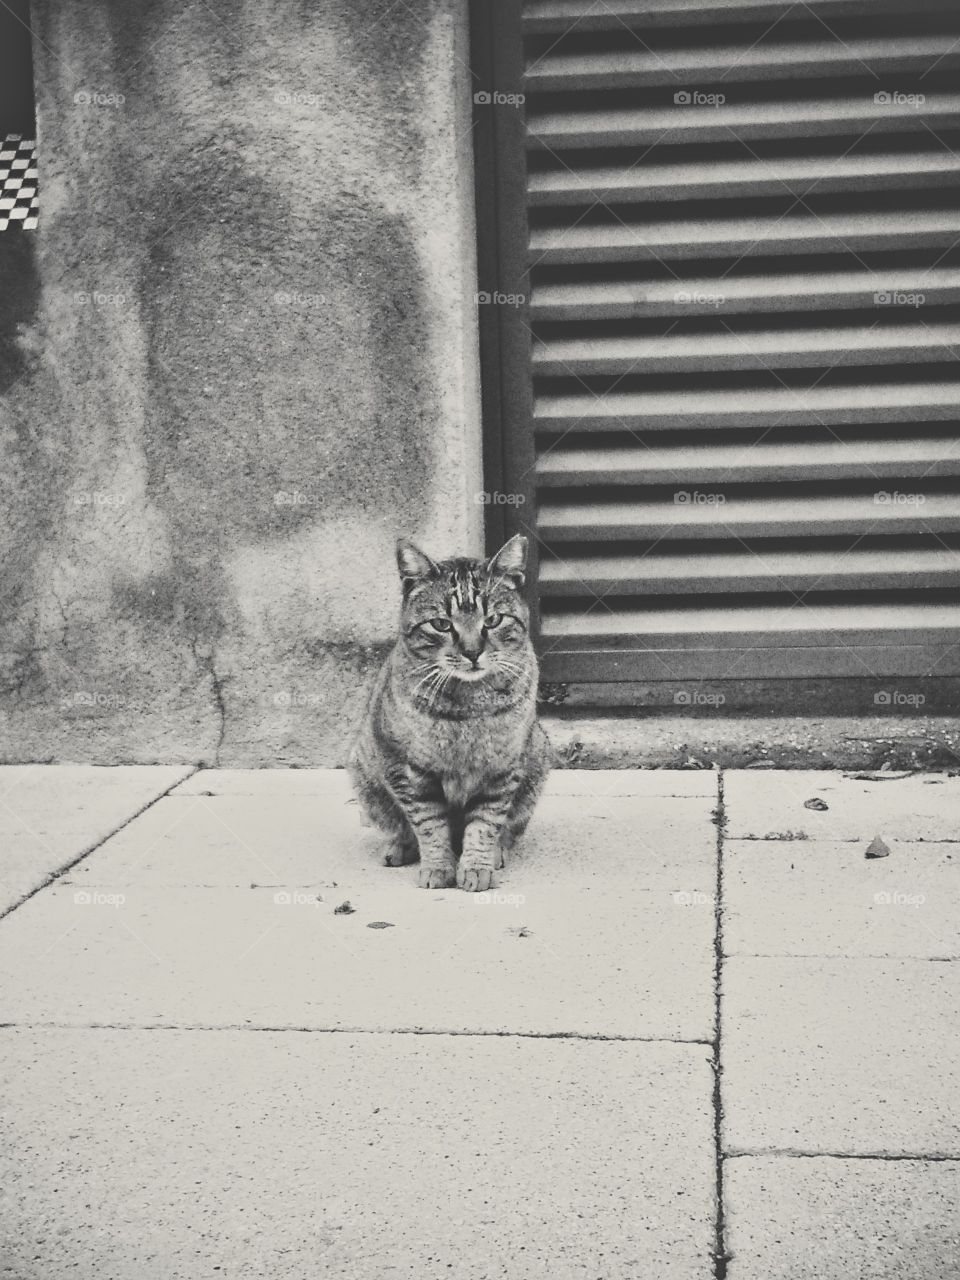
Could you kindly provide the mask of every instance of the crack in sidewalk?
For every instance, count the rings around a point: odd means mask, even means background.
[[[30,1021],[8,1021],[0,1023],[0,1030],[65,1030],[86,1031],[90,1030],[143,1031],[232,1032],[275,1033],[428,1036],[519,1038],[596,1042],[693,1045],[714,1048],[710,1040],[649,1036],[632,1036],[570,1031],[542,1032],[511,1030],[469,1030],[441,1028],[333,1026],[329,1027],[287,1024],[250,1024],[97,1022],[73,1023]]]
[[[714,955],[715,1019],[712,1068],[714,1072],[713,1106],[715,1156],[716,1206],[714,1257],[714,1280],[725,1280],[731,1255],[727,1252],[724,1188],[724,1159],[722,1125],[723,1118],[721,1081],[722,1075],[722,970],[724,957],[723,944],[723,843],[726,835],[727,817],[725,806],[724,774],[719,770],[717,804],[714,816],[716,824],[716,865]]]
[[[906,1161],[923,1162],[960,1162],[960,1154],[938,1153],[892,1153],[879,1151],[875,1152],[812,1151],[790,1148],[765,1148],[751,1151],[729,1151],[725,1153],[725,1159],[744,1159],[772,1157],[798,1159],[827,1159],[900,1162]]]

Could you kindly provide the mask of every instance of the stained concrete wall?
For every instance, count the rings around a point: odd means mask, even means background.
[[[367,680],[394,629],[397,599],[392,543],[404,531],[440,552],[481,548],[479,404],[475,332],[471,139],[466,0],[203,0],[33,0],[41,189],[40,231],[3,245],[0,315],[0,428],[2,434],[0,758],[108,762],[201,760],[229,765],[339,762]]]

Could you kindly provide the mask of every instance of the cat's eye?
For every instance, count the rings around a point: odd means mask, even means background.
[[[430,625],[436,630],[440,632],[449,632],[452,628],[452,624],[450,620],[446,618],[436,618],[431,620]]]
[[[485,619],[485,626],[489,629],[497,628],[503,620],[503,615],[495,612],[488,615]]]

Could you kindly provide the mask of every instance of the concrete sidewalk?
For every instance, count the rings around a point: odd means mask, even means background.
[[[2,1084],[5,1100],[1,1275],[18,1280],[196,1280],[205,1277],[401,1276],[690,1280],[946,1280],[960,1275],[960,1034],[960,778],[763,771],[558,771],[525,840],[489,895],[418,891],[413,868],[387,869],[340,772],[19,766],[0,769],[0,858],[7,913],[0,921]],[[874,835],[885,838],[888,857],[864,857]]]

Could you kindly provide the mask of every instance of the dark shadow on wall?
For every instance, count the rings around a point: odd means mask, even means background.
[[[164,514],[177,560],[169,582],[125,589],[124,608],[151,612],[164,600],[186,615],[191,636],[212,641],[236,620],[222,566],[224,555],[241,545],[280,540],[313,525],[357,517],[396,531],[420,526],[436,473],[440,410],[430,360],[430,311],[416,246],[403,217],[385,208],[377,193],[379,172],[362,175],[332,154],[312,163],[283,141],[289,118],[264,91],[262,120],[244,125],[230,106],[239,90],[265,89],[282,60],[258,64],[252,54],[261,25],[282,19],[224,0],[196,66],[214,114],[205,121],[169,93],[170,49],[160,25],[192,10],[185,0],[105,0],[120,88],[151,127],[128,131],[120,142],[121,186],[132,194],[136,222],[145,228],[138,295],[147,351],[145,447],[149,501]],[[416,85],[437,0],[415,0],[394,10],[390,0],[370,0],[359,22],[353,0],[330,0],[329,6],[284,5],[283,41],[263,49],[290,48],[291,76],[305,73],[296,51],[327,35],[343,44],[346,60],[368,70],[369,109],[377,122],[389,111],[389,165],[407,167],[413,185],[420,165],[423,104]],[[275,182],[257,173],[276,138]],[[308,207],[288,195],[290,182],[312,192]],[[198,41],[209,11],[200,7],[191,30]],[[253,66],[255,79],[239,86],[234,69]],[[360,146],[367,139],[363,121],[353,120]],[[330,583],[343,583],[342,565]]]
[[[428,335],[417,255],[403,221],[366,200],[329,193],[309,221],[296,219],[281,194],[246,171],[220,135],[183,159],[156,184],[147,203],[157,233],[148,247],[140,293],[148,350],[148,410],[145,436],[149,497],[167,517],[179,558],[178,587],[197,626],[193,633],[214,640],[228,611],[219,557],[229,547],[286,537],[310,524],[357,516],[411,528],[419,522],[436,462],[428,432],[438,419],[426,359]]]

